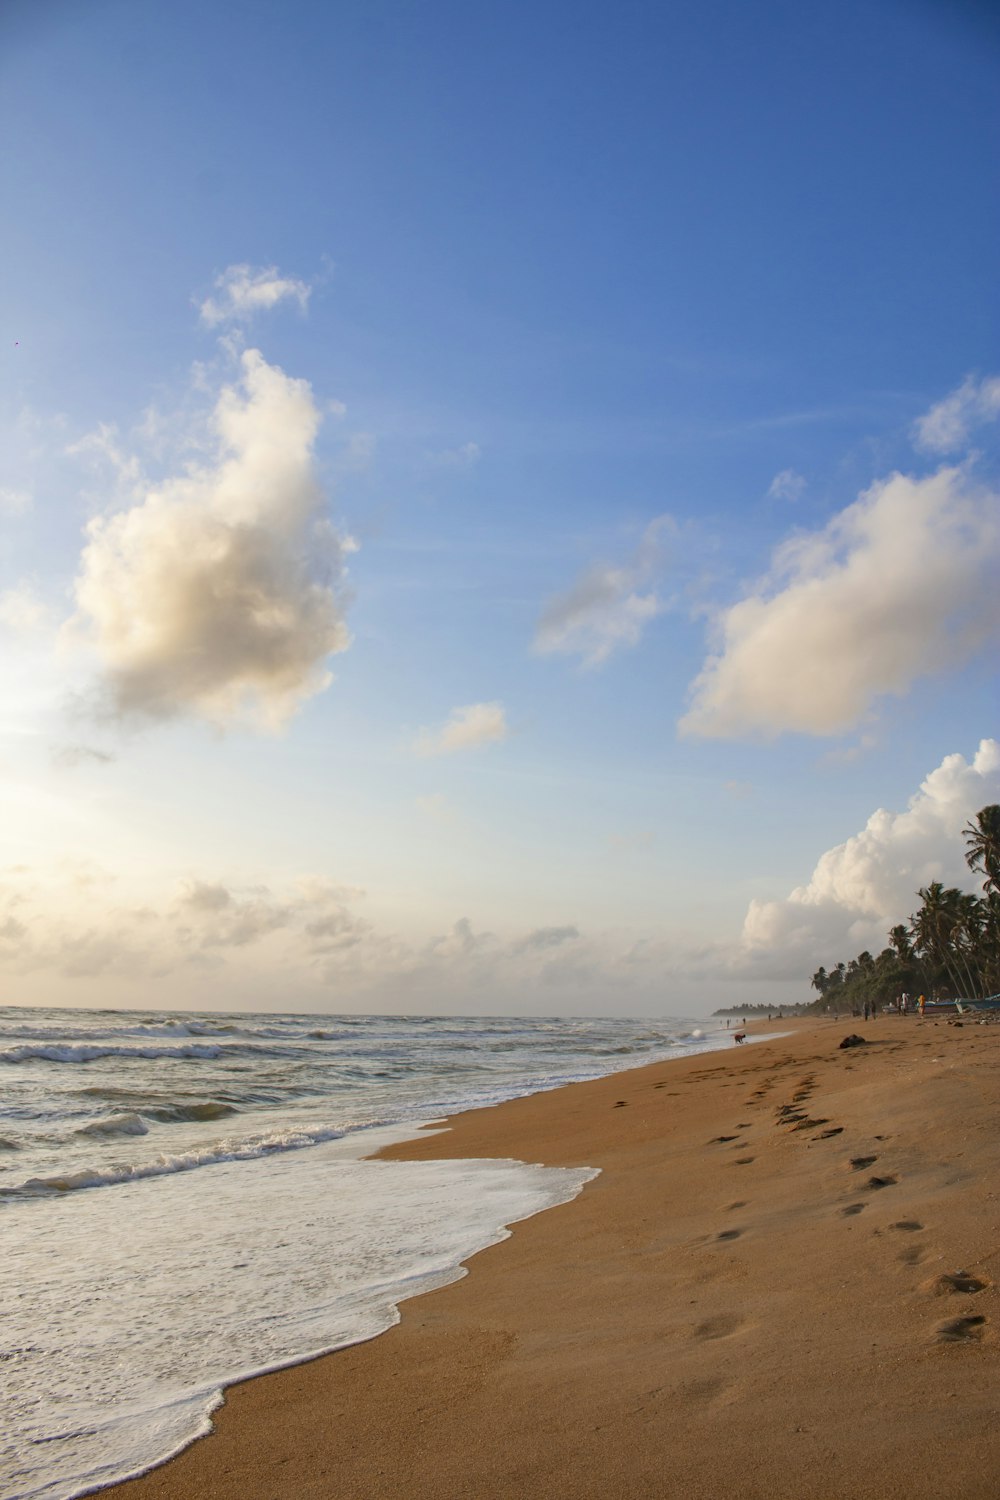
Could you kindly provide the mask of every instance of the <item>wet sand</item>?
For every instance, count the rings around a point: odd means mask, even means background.
[[[664,1064],[457,1116],[448,1130],[390,1149],[392,1157],[490,1156],[603,1169],[578,1199],[517,1225],[511,1239],[474,1257],[463,1281],[403,1304],[401,1324],[372,1342],[230,1388],[213,1434],[145,1477],[101,1492],[118,1500],[488,1500],[927,1500],[994,1500],[1000,1490],[1000,1171],[1000,1026],[885,1017],[877,1022],[793,1022],[794,1035]],[[854,1030],[868,1045],[842,1052],[837,1043]]]

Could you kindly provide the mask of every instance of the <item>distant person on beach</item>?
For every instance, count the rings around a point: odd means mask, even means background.
[[[863,1019],[868,1022],[869,1016],[869,1002],[866,1000],[863,1004]]]
[[[737,1044],[742,1044],[745,1039],[745,1032],[741,1030],[733,1033],[734,1042]]]

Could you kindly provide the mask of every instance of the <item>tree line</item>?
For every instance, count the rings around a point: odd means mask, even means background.
[[[977,896],[935,881],[917,892],[921,905],[908,921],[893,926],[888,933],[889,945],[876,956],[867,950],[845,963],[840,961],[832,969],[818,968],[810,983],[820,994],[811,1008],[818,1011],[833,1003],[839,1008],[859,1008],[867,1001],[881,1006],[896,999],[901,993],[924,994],[929,998],[979,998],[1000,992],[1000,804],[984,807],[964,829],[968,868],[983,875],[983,896]]]

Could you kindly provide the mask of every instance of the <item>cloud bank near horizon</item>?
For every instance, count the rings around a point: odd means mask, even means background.
[[[871,815],[863,830],[821,855],[807,883],[792,890],[785,900],[753,900],[749,905],[734,966],[744,972],[781,978],[810,974],[821,964],[827,966],[850,959],[866,948],[875,953],[887,946],[889,927],[907,920],[918,905],[917,890],[935,879],[968,890],[978,890],[978,882],[966,864],[962,831],[982,807],[1000,802],[1000,740],[985,738],[970,762],[958,753],[948,755],[929,773],[902,813],[880,808]]]

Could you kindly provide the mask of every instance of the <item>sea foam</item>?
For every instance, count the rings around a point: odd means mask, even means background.
[[[303,1156],[291,1174],[284,1162],[230,1164],[196,1184],[134,1182],[71,1205],[64,1199],[8,1207],[5,1228],[8,1250],[0,1267],[7,1369],[13,1378],[0,1450],[8,1500],[62,1500],[143,1470],[174,1453],[207,1429],[225,1383],[370,1338],[398,1321],[398,1302],[464,1275],[462,1261],[508,1235],[507,1225],[575,1196],[595,1172],[498,1161],[354,1162],[338,1159],[336,1143]],[[45,1276],[28,1300],[19,1295],[41,1245],[45,1245]],[[77,1253],[79,1244],[104,1245],[100,1266]]]

